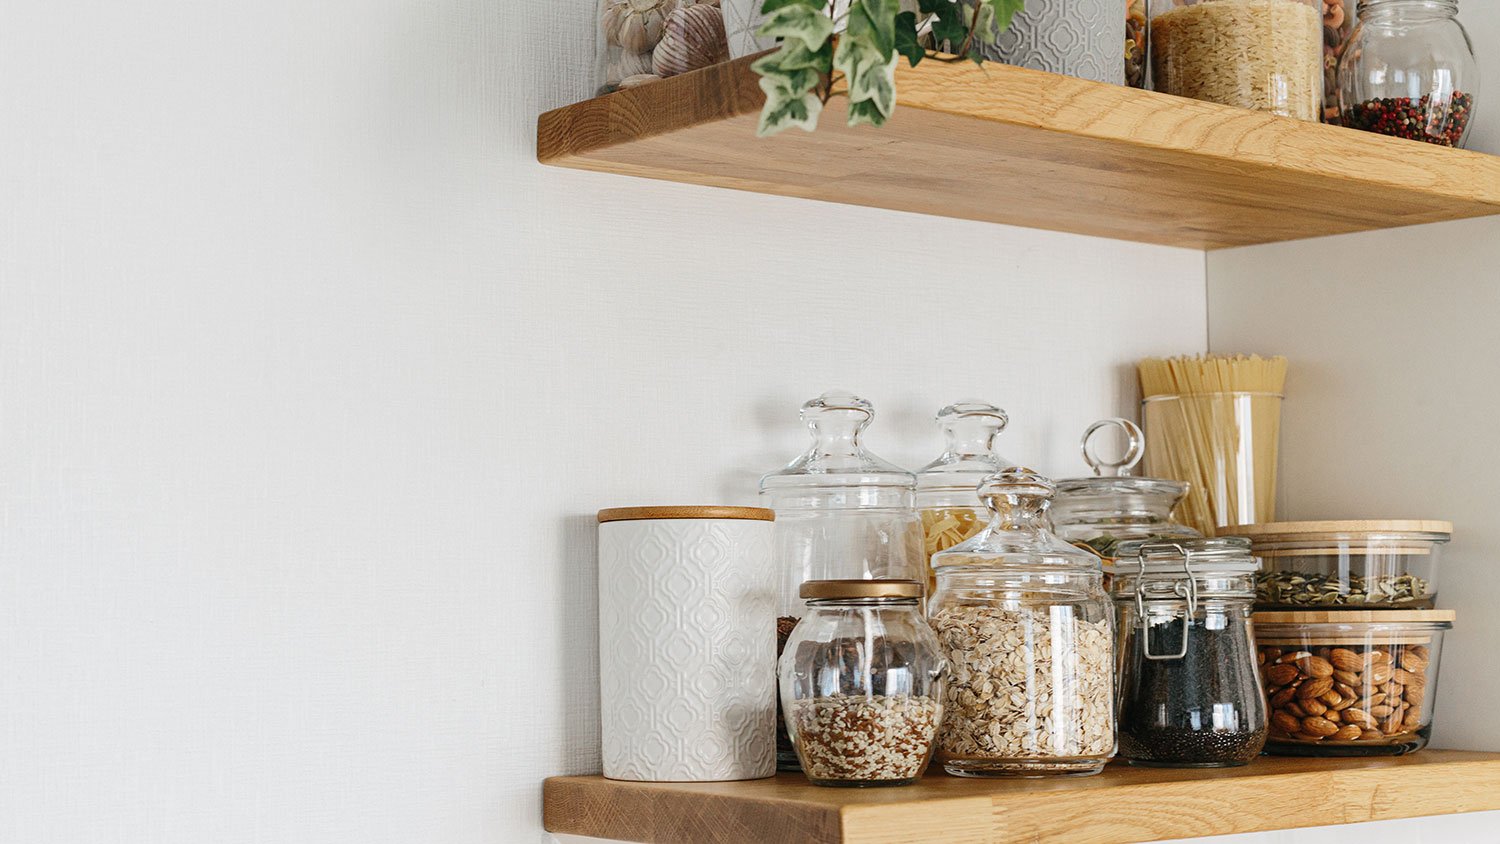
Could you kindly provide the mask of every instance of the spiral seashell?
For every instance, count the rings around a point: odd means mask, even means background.
[[[603,13],[601,23],[607,40],[631,52],[641,54],[650,52],[662,38],[667,17],[682,6],[682,0],[611,0]]]
[[[637,87],[654,81],[658,81],[662,78],[652,73],[641,73],[627,77],[619,82],[617,87],[622,90]]]
[[[667,18],[661,39],[653,53],[652,60],[653,71],[657,76],[668,77],[728,60],[727,40],[722,11],[717,7],[704,4],[685,6],[673,12]]]

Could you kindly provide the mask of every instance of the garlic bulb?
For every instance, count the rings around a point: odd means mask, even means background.
[[[652,69],[657,76],[666,77],[705,67],[728,59],[728,47],[722,11],[717,7],[704,4],[686,6],[676,10],[667,17],[663,34],[652,55]]]
[[[682,0],[610,0],[603,13],[602,24],[607,41],[633,53],[642,54],[650,52],[662,38],[667,17],[682,6]]]

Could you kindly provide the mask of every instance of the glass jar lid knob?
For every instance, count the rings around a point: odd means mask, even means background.
[[[1144,454],[1145,440],[1143,431],[1138,425],[1129,419],[1115,417],[1097,421],[1086,429],[1081,442],[1081,450],[1085,461],[1092,469],[1095,476],[1112,477],[1129,477],[1133,468],[1140,462]],[[1113,427],[1124,432],[1127,442],[1126,448],[1122,456],[1116,461],[1107,461],[1097,455],[1094,446],[1100,432]]]
[[[1041,526],[1044,514],[1056,493],[1056,485],[1049,479],[1023,466],[1004,469],[985,478],[977,489],[978,495],[998,517],[998,521],[991,524],[1007,529],[1035,529]]]
[[[949,453],[962,456],[985,455],[992,452],[996,437],[1008,426],[1008,416],[1004,410],[992,404],[976,400],[965,400],[950,405],[937,412],[936,421],[946,438]]]
[[[1191,566],[1188,552],[1182,544],[1166,542],[1151,542],[1140,546],[1137,559],[1139,569],[1135,592],[1138,622],[1141,628],[1143,656],[1151,661],[1168,661],[1184,659],[1187,653],[1191,624],[1197,609],[1197,580]],[[1171,591],[1174,598],[1186,601],[1186,611],[1181,617],[1181,643],[1176,652],[1160,653],[1153,651],[1151,643],[1151,627],[1146,608],[1148,580],[1147,573],[1148,563],[1156,563],[1155,574],[1172,578]],[[1180,576],[1175,565],[1170,571],[1162,571],[1160,563],[1180,560]]]

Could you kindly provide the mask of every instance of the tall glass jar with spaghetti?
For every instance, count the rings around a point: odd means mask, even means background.
[[[985,477],[1014,464],[994,451],[995,440],[1008,424],[1008,415],[997,406],[979,400],[965,400],[942,408],[935,417],[946,441],[945,452],[919,471],[917,477],[916,505],[922,523],[928,592],[935,591],[936,581],[931,562],[933,555],[963,542],[983,529],[989,520],[989,511],[978,495],[977,487]]]

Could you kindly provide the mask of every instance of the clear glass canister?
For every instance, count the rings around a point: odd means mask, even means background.
[[[936,421],[946,441],[945,452],[917,473],[916,505],[922,522],[925,558],[928,564],[929,592],[936,588],[935,573],[930,567],[931,556],[966,540],[984,528],[989,520],[989,510],[979,499],[977,487],[984,478],[1014,464],[994,452],[995,440],[1008,424],[1008,415],[996,405],[970,399],[948,406],[937,412]]]
[[[928,766],[943,713],[942,677],[946,664],[922,611],[923,584],[915,581],[807,581],[800,590],[807,603],[806,611],[788,641],[780,663],[780,696],[788,731],[805,774],[814,784],[834,786],[888,786],[913,784]]]
[[[1258,656],[1271,719],[1267,753],[1300,756],[1354,756],[1401,755],[1423,749],[1430,739],[1443,638],[1457,617],[1453,611],[1429,610],[1368,611],[1337,610],[1333,611],[1256,612],[1255,625]]]
[[[846,392],[832,391],[804,404],[800,413],[812,437],[809,450],[781,470],[765,475],[761,481],[761,499],[777,514],[773,534],[773,554],[779,577],[777,634],[782,646],[801,615],[800,585],[809,580],[892,579],[925,581],[921,525],[914,507],[915,475],[870,453],[861,443],[861,434],[874,417],[870,402]],[[784,731],[778,735],[778,764],[794,771],[798,759]]]
[[[1224,767],[1244,765],[1261,753],[1267,739],[1267,714],[1258,679],[1251,616],[1257,562],[1251,557],[1248,540],[1234,538],[1127,543],[1122,547],[1114,585],[1121,642],[1119,737],[1121,755],[1133,764],[1166,767]]]
[[[945,720],[938,747],[945,770],[959,776],[1031,776],[1098,773],[1114,752],[1114,613],[1103,587],[1097,557],[1058,538],[1048,529],[1046,511],[1056,490],[1049,480],[1025,468],[1010,468],[987,478],[978,491],[994,515],[986,529],[971,539],[934,557],[939,587],[929,603],[930,620],[949,663]]]
[[[1452,147],[1465,146],[1479,90],[1479,69],[1468,34],[1456,18],[1458,0],[1360,0],[1359,19],[1339,66],[1339,104],[1343,126]]]
[[[1357,0],[1323,0],[1323,53],[1324,97],[1322,121],[1336,126],[1342,123],[1338,99],[1339,85],[1338,74],[1340,62],[1350,40],[1357,21]]]
[[[730,56],[725,14],[716,0],[598,0],[596,54],[600,93],[638,86],[728,60]]]
[[[1119,417],[1095,422],[1085,432],[1081,445],[1083,457],[1094,473],[1093,477],[1064,479],[1057,482],[1058,495],[1049,513],[1056,533],[1065,540],[1086,546],[1105,558],[1106,573],[1120,543],[1131,540],[1197,538],[1200,532],[1172,521],[1172,512],[1188,492],[1187,482],[1132,476],[1130,472],[1144,456],[1145,435],[1134,422]],[[1126,438],[1126,447],[1119,461],[1109,461],[1098,456],[1095,445],[1098,435],[1110,429],[1120,430]]]
[[[1315,122],[1319,120],[1323,103],[1324,27],[1323,0],[1150,0],[1151,60],[1156,91]]]
[[[1454,528],[1451,522],[1430,520],[1359,520],[1353,521],[1287,522],[1226,528],[1225,532],[1249,538],[1264,567],[1258,576],[1257,609],[1429,609],[1435,605],[1438,588],[1439,563]]]
[[[1147,84],[1148,29],[1147,6],[1146,0],[1127,0],[1126,7],[1125,52],[1125,85],[1136,88],[1145,88]]]

